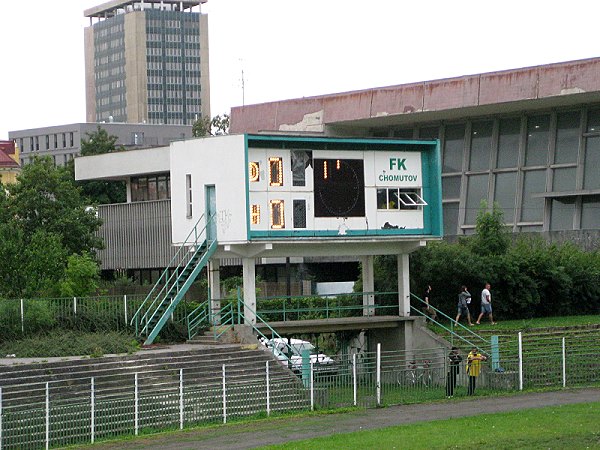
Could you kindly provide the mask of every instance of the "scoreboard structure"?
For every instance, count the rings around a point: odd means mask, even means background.
[[[419,141],[404,140],[257,135],[234,135],[182,141],[171,143],[170,155],[173,244],[181,243],[202,214],[213,217],[218,249],[210,263],[217,265],[219,258],[241,257],[243,262],[245,302],[255,305],[254,262],[256,258],[310,256],[355,256],[363,262],[364,289],[372,288],[372,257],[381,254],[396,254],[399,258],[399,292],[408,292],[408,254],[431,240],[442,239],[441,176],[439,141],[435,140]],[[408,316],[407,295],[402,294],[400,310]]]

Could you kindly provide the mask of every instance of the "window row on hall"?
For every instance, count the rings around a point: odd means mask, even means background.
[[[131,202],[137,202],[168,199],[170,198],[170,175],[160,175],[156,176],[132,177],[130,182]]]
[[[388,131],[389,135],[402,138],[440,139],[442,152],[443,189],[445,233],[451,235],[472,231],[482,198],[489,203],[497,202],[503,210],[505,222],[513,225],[513,230],[556,230],[600,227],[600,219],[594,195],[600,191],[600,177],[597,172],[600,165],[600,108],[596,107],[522,115],[518,117],[475,119],[461,123],[422,127],[418,129],[401,129]],[[375,135],[385,136],[385,129]]]
[[[583,136],[592,133],[600,133],[600,109],[595,108],[588,110],[576,110],[485,120],[473,120],[465,123],[451,124],[423,128],[419,130],[407,129],[394,130],[392,136],[406,138],[440,138],[442,142],[443,173],[451,173],[522,167],[547,167],[553,165],[575,165],[578,161],[578,157]]]

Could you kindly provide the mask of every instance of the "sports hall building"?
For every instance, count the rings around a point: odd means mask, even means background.
[[[599,248],[600,241],[600,57],[547,65],[392,86],[232,108],[230,134],[245,133],[279,132],[288,134],[419,139],[440,138],[442,155],[442,186],[444,235],[449,237],[472,234],[482,200],[498,204],[513,232],[537,232],[552,240],[574,240],[587,249]]]

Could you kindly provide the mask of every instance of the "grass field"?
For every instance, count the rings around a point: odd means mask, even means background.
[[[600,448],[600,402],[540,408],[507,413],[488,414],[469,417],[398,426],[381,429],[342,434],[335,434],[328,437],[297,441],[282,445],[263,447],[267,449],[362,449],[369,448],[392,449],[449,449],[453,448],[468,449],[482,448],[493,449],[573,449]]]

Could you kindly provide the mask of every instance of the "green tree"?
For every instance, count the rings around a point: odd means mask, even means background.
[[[126,186],[124,181],[101,181],[91,180],[89,181],[80,181],[76,183],[81,189],[83,194],[92,204],[103,204],[122,203],[126,202]],[[90,133],[86,133],[87,139],[82,140],[81,147],[81,156],[89,156],[121,151],[125,150],[122,146],[118,147],[116,145],[117,137],[108,134],[106,130],[98,126],[97,131]],[[74,164],[71,160],[69,169],[74,175]]]
[[[64,273],[67,255],[67,251],[62,244],[60,235],[56,233],[49,233],[41,229],[39,229],[34,232],[29,241],[25,242],[25,246],[23,251],[24,257],[24,265],[21,269],[25,275],[25,281],[23,288],[19,294],[28,297],[46,297],[55,296],[59,293],[58,284]]]
[[[487,211],[487,202],[482,200],[476,221],[475,236],[470,238],[469,242],[473,251],[482,255],[501,255],[506,253],[510,245],[510,235],[503,219],[503,214],[498,204],[494,203],[491,211]]]
[[[95,260],[89,254],[85,253],[81,255],[70,255],[67,260],[67,265],[64,278],[60,284],[60,295],[72,297],[75,296],[88,296],[97,292],[100,280],[99,269]]]
[[[116,144],[118,137],[110,134],[98,124],[97,131],[90,133],[86,133],[87,139],[83,139],[81,143],[81,156],[88,156],[126,150],[121,146],[117,148]]]
[[[67,169],[54,166],[50,158],[36,158],[29,164],[24,167],[16,183],[8,186],[10,217],[23,232],[25,236],[33,236],[36,231],[40,230],[58,235],[68,254],[90,252],[102,247],[102,241],[95,233],[99,229],[101,222],[96,216],[95,212],[86,207],[86,202],[73,182],[71,175]]]
[[[229,134],[230,118],[228,114],[214,116],[212,119],[210,117],[206,116],[201,117],[195,121],[192,127],[192,135],[195,137],[200,137],[224,135]]]
[[[25,285],[26,273],[24,269],[25,265],[25,256],[23,249],[25,245],[25,241],[23,231],[12,221],[4,221],[0,223],[0,297],[15,297],[20,295]]]

